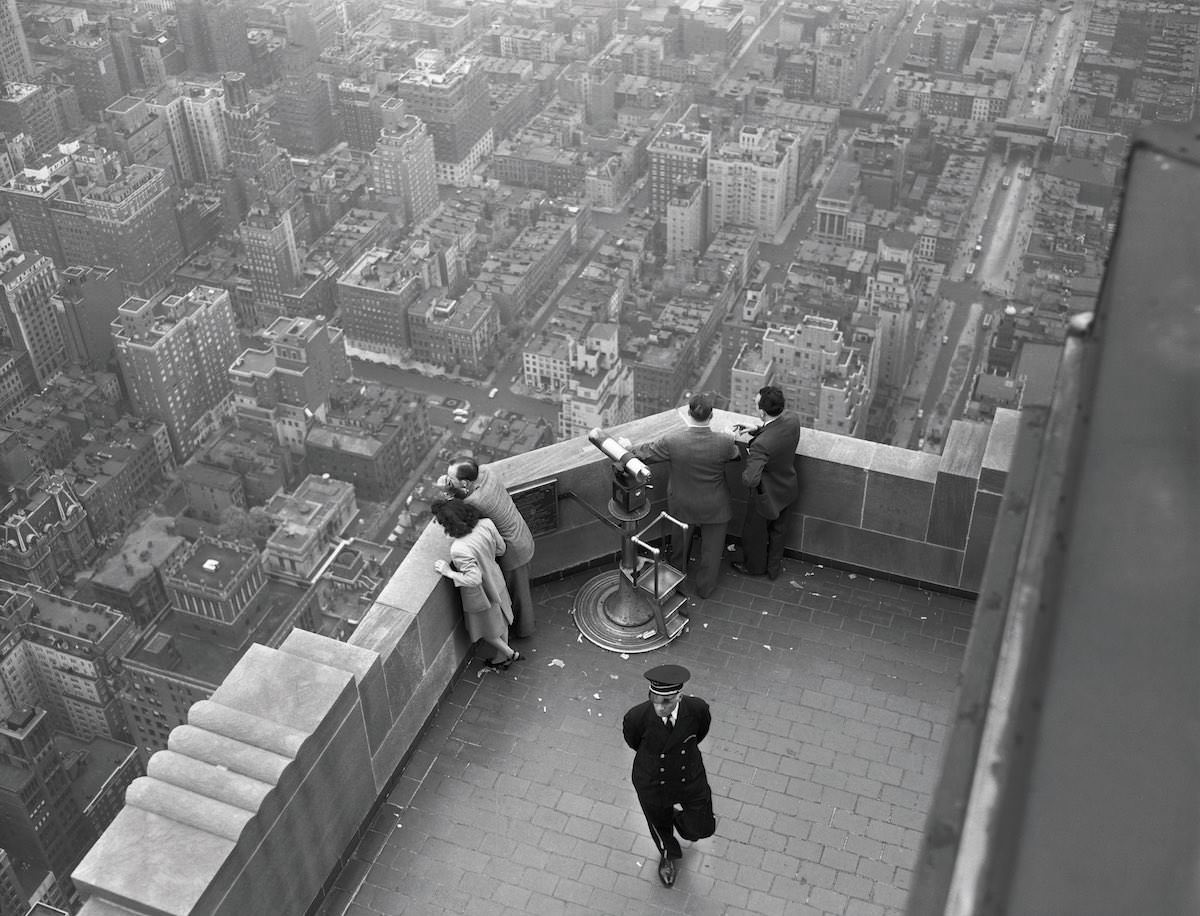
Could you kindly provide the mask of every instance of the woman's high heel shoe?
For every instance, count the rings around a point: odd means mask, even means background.
[[[501,661],[492,661],[490,660],[485,663],[486,667],[493,670],[508,670],[514,662],[525,659],[518,651],[514,650],[511,656]]]

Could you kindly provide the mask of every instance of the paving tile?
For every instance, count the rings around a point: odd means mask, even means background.
[[[437,712],[355,853],[359,872],[345,871],[319,916],[348,916],[529,913],[550,916],[698,916],[752,913],[758,916],[900,916],[948,726],[972,605],[965,600],[788,558],[785,576],[773,583],[727,576],[684,636],[654,655],[620,657],[581,640],[570,616],[575,591],[592,573],[538,586],[539,630],[522,650],[531,661],[502,676],[479,673],[472,662]],[[714,726],[704,748],[718,819],[718,836],[685,847],[680,883],[668,892],[656,879],[656,856],[628,779],[632,756],[619,737],[622,711],[644,697],[642,669],[669,658],[693,670],[691,686],[713,706]],[[492,900],[480,899],[483,883],[497,890]],[[374,908],[376,894],[387,894],[386,909]]]
[[[868,899],[873,890],[874,882],[861,876],[840,870],[833,889],[851,898],[857,898],[863,900]],[[858,865],[857,860],[855,864],[856,870]]]

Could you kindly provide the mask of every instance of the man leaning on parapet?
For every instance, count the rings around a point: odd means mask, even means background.
[[[481,466],[471,457],[457,457],[450,462],[445,475],[439,477],[437,484],[449,496],[461,499],[477,508],[484,517],[491,519],[505,542],[506,552],[498,559],[512,601],[514,614],[513,635],[516,639],[532,636],[536,625],[536,616],[530,592],[529,567],[534,554],[534,540],[529,528],[499,477],[486,466]]]

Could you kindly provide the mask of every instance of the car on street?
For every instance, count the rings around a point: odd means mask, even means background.
[[[947,335],[943,335],[942,340],[942,344],[946,346],[949,342],[949,336]]]

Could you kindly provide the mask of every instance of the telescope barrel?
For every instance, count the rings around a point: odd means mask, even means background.
[[[651,474],[649,469],[644,462],[627,449],[622,446],[613,438],[605,433],[599,428],[593,428],[588,435],[588,440],[620,468],[642,482],[650,478]]]

